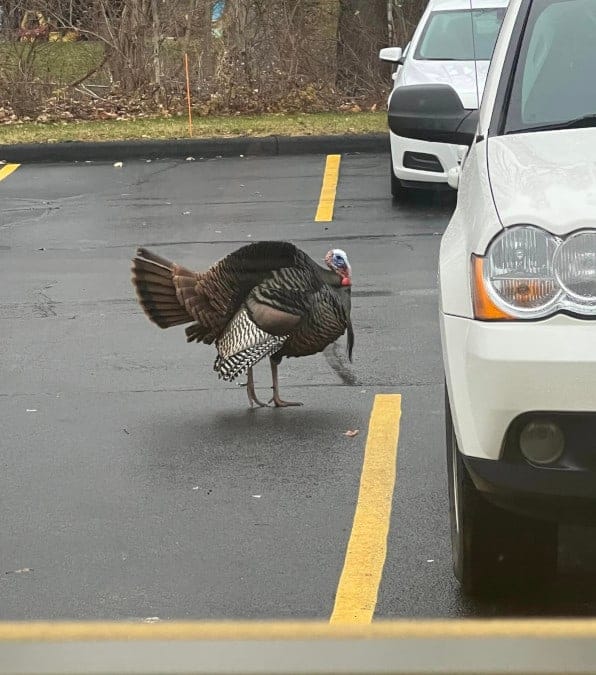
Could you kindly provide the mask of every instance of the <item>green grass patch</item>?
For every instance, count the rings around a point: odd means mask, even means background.
[[[44,81],[49,81],[59,86],[66,85],[79,79],[85,75],[100,64],[104,53],[103,43],[89,41],[69,43],[55,42],[46,42],[33,45],[26,43],[0,43],[0,63],[6,72],[18,73],[19,69],[30,65],[31,71],[34,75]]]
[[[254,116],[193,117],[193,137],[229,137],[278,135],[289,136],[335,134],[361,134],[387,131],[387,113],[382,112],[294,114],[266,114]],[[25,143],[44,143],[74,141],[98,141],[140,139],[163,139],[188,138],[188,119],[182,118],[152,118],[123,121],[52,123],[27,123],[0,127],[0,143],[8,144]]]

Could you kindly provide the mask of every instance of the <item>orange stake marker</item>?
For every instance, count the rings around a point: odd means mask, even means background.
[[[188,105],[189,125],[189,134],[192,138],[192,115],[191,106],[190,85],[189,70],[188,59],[188,55],[186,52],[184,55],[185,66],[186,82],[187,101]]]

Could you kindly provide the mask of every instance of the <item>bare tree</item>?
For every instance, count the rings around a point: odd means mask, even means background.
[[[364,105],[383,102],[390,81],[378,58],[378,49],[392,43],[405,45],[427,0],[224,0],[223,16],[213,23],[214,4],[220,11],[223,0],[0,0],[3,39],[15,43],[13,66],[1,68],[0,99],[15,100],[21,90],[36,94],[21,97],[30,110],[39,109],[45,99],[55,98],[55,89],[60,89],[61,100],[72,99],[72,115],[78,115],[87,96],[101,101],[101,106],[134,107],[140,100],[147,109],[175,112],[184,110],[185,83],[183,53],[189,53],[192,99],[201,114],[268,111],[323,110],[354,105],[357,100]],[[17,43],[20,21],[28,10],[48,18],[51,27],[43,33],[46,40],[67,30],[90,41],[88,54],[94,54],[94,62],[68,83],[52,81],[54,73],[48,68],[43,85],[39,75],[41,62]],[[48,43],[34,45],[33,50],[55,50],[58,58],[61,49]]]
[[[363,90],[369,89],[371,80],[375,81],[381,77],[381,70],[378,58],[378,52],[380,48],[387,45],[388,39],[387,12],[387,0],[339,0],[339,14],[337,36],[337,85],[341,90],[351,94],[357,94]]]

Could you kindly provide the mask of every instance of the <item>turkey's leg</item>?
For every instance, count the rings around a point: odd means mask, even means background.
[[[276,407],[300,406],[304,404],[301,402],[291,402],[282,400],[279,396],[278,373],[278,364],[271,358],[270,360],[272,376],[273,388],[273,398],[269,402],[269,403],[273,402]]]
[[[267,407],[267,405],[259,400],[256,395],[254,387],[254,382],[253,371],[252,367],[248,369],[247,376],[247,392],[250,406],[253,407],[253,402],[260,407]]]

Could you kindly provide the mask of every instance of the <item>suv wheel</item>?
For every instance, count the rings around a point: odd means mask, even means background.
[[[558,527],[556,523],[538,520],[501,509],[491,504],[477,491],[463,462],[454,431],[448,394],[445,387],[447,452],[452,551],[454,571],[464,593],[470,595],[484,595],[489,594],[508,595],[517,591],[544,586],[555,576],[557,565]]]

